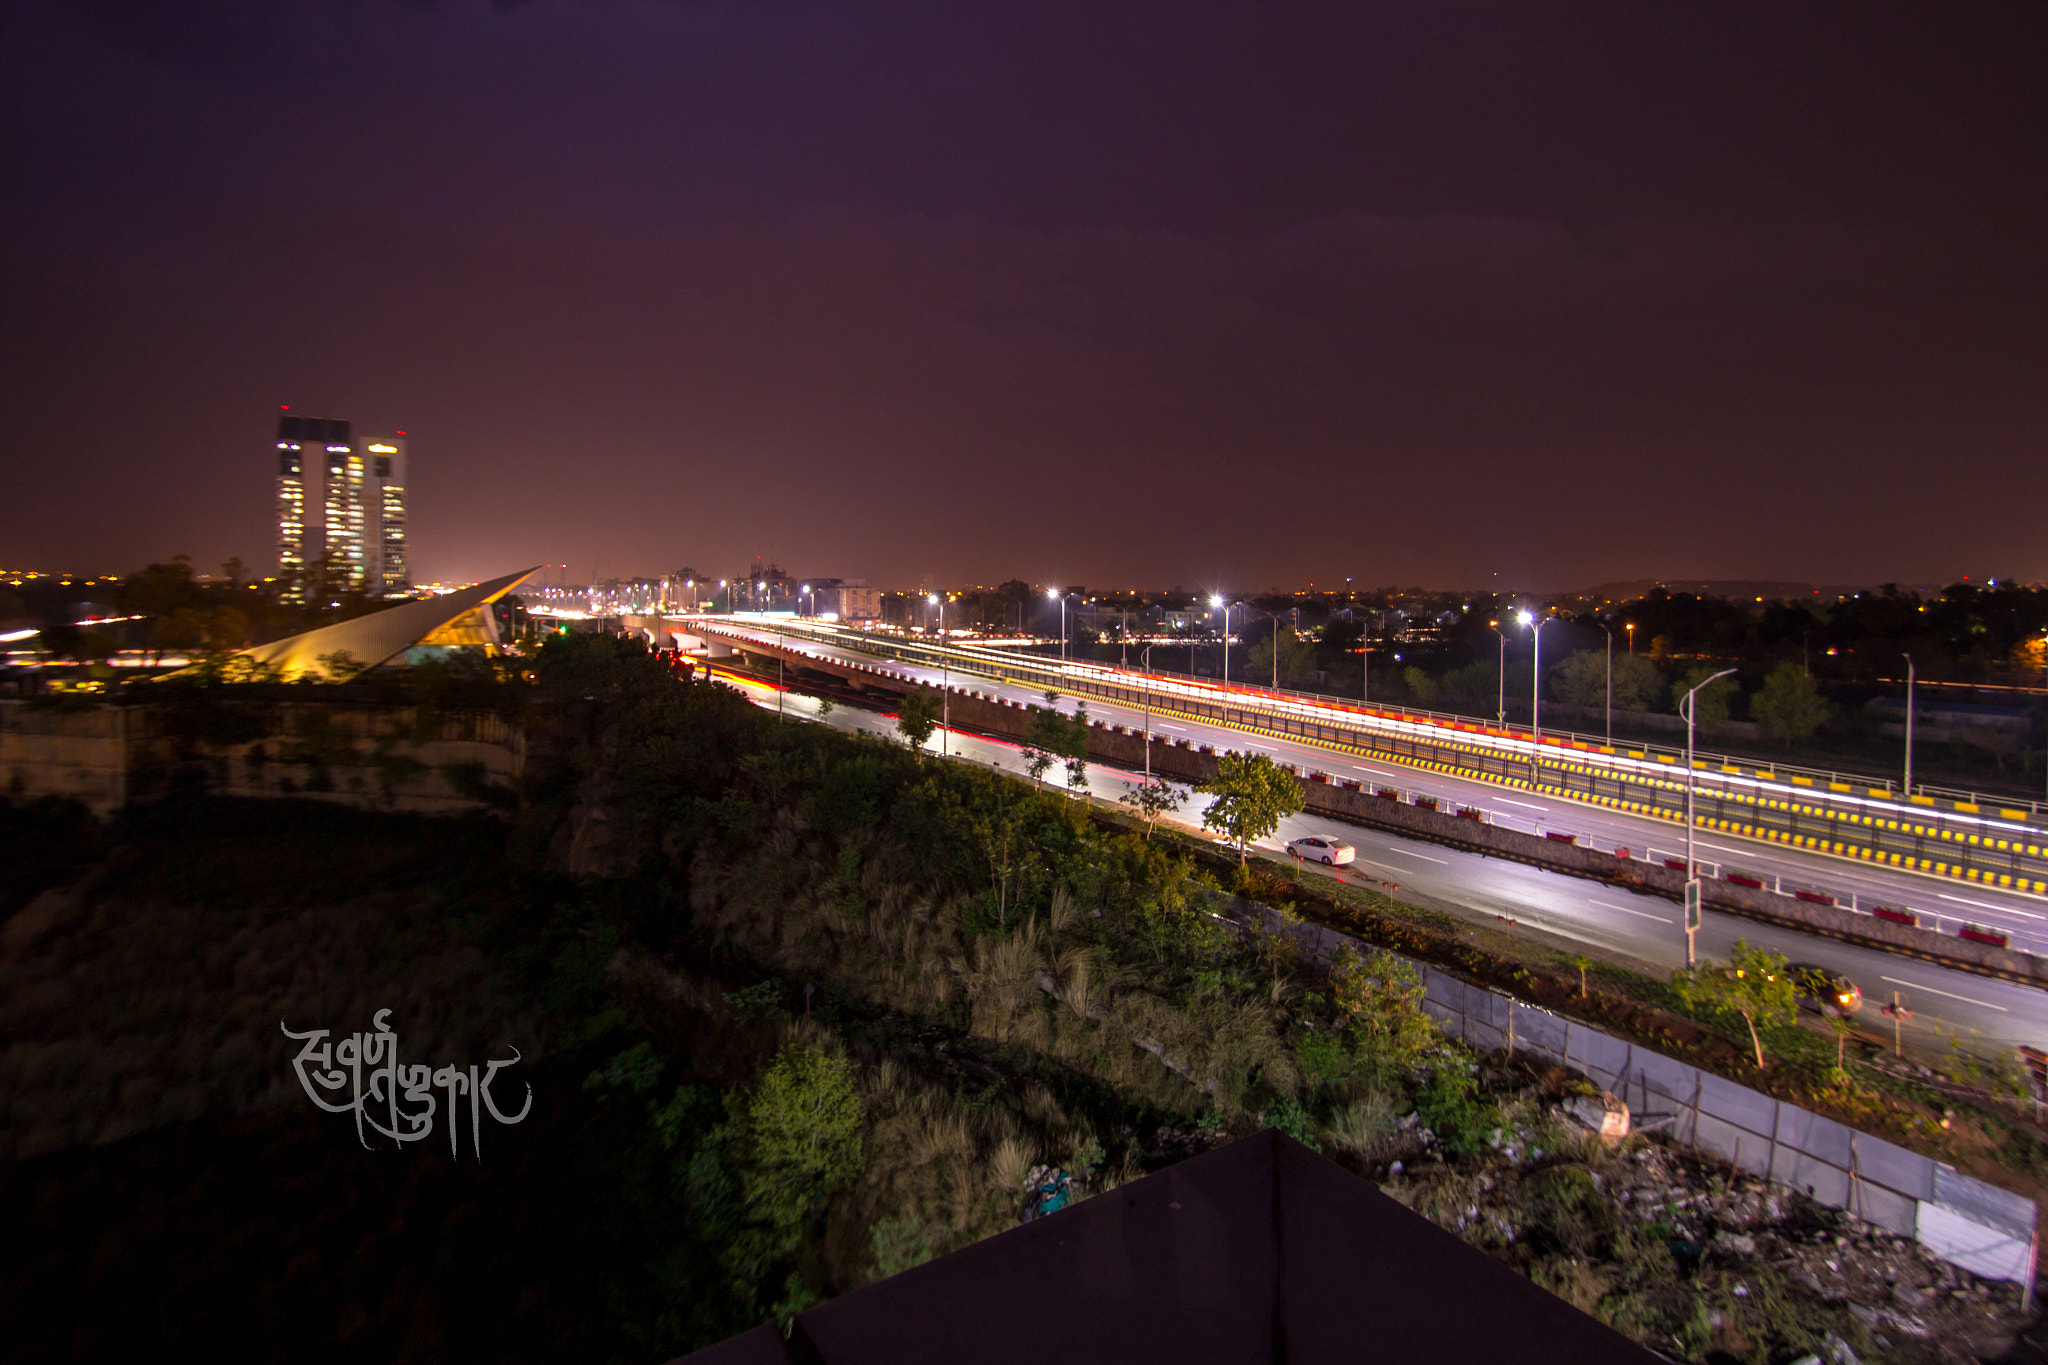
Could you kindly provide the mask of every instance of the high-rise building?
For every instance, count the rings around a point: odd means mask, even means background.
[[[412,587],[407,548],[407,453],[403,432],[391,436],[372,439],[364,448],[370,459],[370,494],[376,520],[375,575],[373,590],[385,596],[407,595]]]
[[[329,589],[364,591],[368,575],[364,539],[364,461],[361,452],[345,441],[327,444],[323,488],[325,546],[324,555],[330,574]]]
[[[406,451],[402,433],[357,444],[349,420],[299,417],[285,410],[280,413],[277,438],[278,571],[286,600],[303,600],[315,584],[329,592],[358,591],[378,595],[404,595],[412,589],[407,542]],[[319,519],[308,522],[309,475],[317,475]]]

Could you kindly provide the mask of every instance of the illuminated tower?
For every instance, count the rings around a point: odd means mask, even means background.
[[[373,549],[374,561],[368,590],[387,597],[408,595],[412,587],[407,546],[407,451],[403,431],[390,436],[373,439],[363,447],[369,458],[371,502],[376,524]]]
[[[323,488],[325,546],[324,555],[335,577],[329,588],[362,592],[368,573],[364,532],[365,457],[347,439],[345,422],[340,440],[330,439],[325,448],[326,461]]]
[[[299,419],[281,417],[279,426],[277,484],[278,552],[278,575],[285,600],[302,600],[305,562],[305,476],[301,441],[297,441]]]
[[[412,590],[408,543],[407,454],[404,431],[357,442],[349,420],[298,417],[281,409],[277,443],[278,563],[282,594],[286,600],[304,601],[315,584],[328,595],[353,591],[375,596],[407,596]],[[307,520],[309,497],[317,510],[313,522]]]
[[[347,420],[298,417],[283,408],[279,418],[276,446],[278,457],[277,489],[279,576],[286,600],[304,600],[308,586],[309,567],[319,562],[328,550],[341,551],[347,542],[335,538],[336,484],[345,495],[347,486],[347,460],[350,453],[350,424]],[[331,471],[324,481],[326,524],[307,523],[307,447],[326,456],[309,461],[314,469]],[[336,566],[347,583],[350,562],[339,552]],[[331,475],[338,460],[343,473],[339,481]],[[360,541],[360,516],[358,512],[356,538]]]

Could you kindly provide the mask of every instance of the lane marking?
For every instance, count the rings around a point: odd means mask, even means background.
[[[2001,906],[1943,893],[1937,893],[1939,899],[1955,902],[2002,914],[2016,915],[2038,920],[2048,919],[2047,916]]]
[[[1399,866],[1389,865],[1371,860],[1360,858],[1355,858],[1354,863],[1380,868],[1386,871],[1404,874],[1408,874],[1408,869]]]
[[[1404,849],[1389,847],[1386,851],[1404,856],[1408,856],[1439,864],[1449,866],[1447,860],[1439,859],[1426,855],[1411,852]]]
[[[1512,805],[1547,813],[1548,807],[1541,806],[1502,797],[1496,798],[1502,804]]]
[[[1605,902],[1589,900],[1588,903],[1595,906],[1651,919],[1668,926],[1676,922],[1666,917]]]
[[[1734,855],[1741,856],[1751,851],[1749,850],[1732,849],[1714,845],[1695,839],[1695,847]]]
[[[1881,980],[1899,985],[1996,1010],[2000,1012],[2009,1012],[2005,1007],[1925,986],[1901,979],[1881,975]]]

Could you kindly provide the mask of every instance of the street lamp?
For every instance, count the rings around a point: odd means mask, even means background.
[[[1497,621],[1489,621],[1489,625],[1500,638],[1500,655],[1497,673],[1497,726],[1505,730],[1504,693],[1505,661],[1505,634],[1498,626]]]
[[[1903,656],[1908,664],[1908,671],[1906,703],[1904,784],[1904,796],[1910,801],[1913,789],[1913,771],[1912,752],[1914,727],[1915,669],[1910,653]]]
[[[1606,744],[1612,748],[1612,640],[1611,629],[1603,622],[1601,628],[1606,638]]]
[[[1361,616],[1361,635],[1362,681],[1361,697],[1362,705],[1369,706],[1370,630],[1369,620]]]
[[[802,608],[804,598],[811,596],[811,590],[808,583],[800,586],[799,603],[799,615],[803,615]]]
[[[1061,636],[1062,652],[1061,657],[1063,666],[1068,662],[1067,630],[1067,601],[1070,594],[1064,594],[1055,589],[1048,589],[1048,598],[1058,600],[1061,608]]]
[[[718,586],[722,589],[727,589],[727,602],[726,613],[730,615],[732,608],[731,594],[728,585],[728,580],[719,580]],[[714,607],[716,604],[716,595],[714,595]]]
[[[1145,784],[1148,788],[1152,782],[1150,758],[1150,696],[1149,655],[1153,645],[1147,644],[1141,651],[1141,664],[1144,724],[1144,750]]]
[[[1679,707],[1687,726],[1686,769],[1686,879],[1684,893],[1684,920],[1687,939],[1687,968],[1696,965],[1695,936],[1700,924],[1701,889],[1694,857],[1694,796],[1696,787],[1694,760],[1695,705],[1697,692],[1712,683],[1735,673],[1736,669],[1727,669],[1713,675],[1684,694]]]
[[[778,723],[784,720],[786,689],[784,651],[787,649],[779,618],[776,625],[778,680]]]
[[[1627,633],[1628,647],[1629,656],[1633,658],[1633,632],[1636,627],[1633,623],[1625,623],[1625,629]]]
[[[1540,631],[1554,618],[1546,617],[1539,620],[1529,611],[1524,610],[1519,613],[1519,620],[1523,625],[1532,627],[1532,639],[1534,650],[1532,664],[1532,741],[1540,740]]]
[[[1223,611],[1223,653],[1222,684],[1226,692],[1228,687],[1228,664],[1230,639],[1229,624],[1229,613],[1234,603],[1226,604],[1220,595],[1212,595],[1210,601],[1212,608],[1220,607]]]
[[[941,652],[942,670],[942,720],[941,725],[942,757],[949,753],[947,731],[949,724],[949,661],[942,648]],[[944,638],[944,599],[936,594],[928,595],[928,602],[938,606],[939,629],[942,645]]]

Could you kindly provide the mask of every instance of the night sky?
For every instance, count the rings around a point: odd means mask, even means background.
[[[418,576],[468,580],[547,560],[574,580],[692,567],[719,576],[767,556],[800,575],[1256,589],[1316,580],[1564,590],[1629,577],[1786,577],[1833,583],[2048,574],[2048,7],[2038,3],[1459,3],[1327,5],[672,2],[668,0],[15,0],[0,12],[0,440],[0,566],[122,571],[175,553],[273,567],[271,422],[278,406],[410,433]]]

